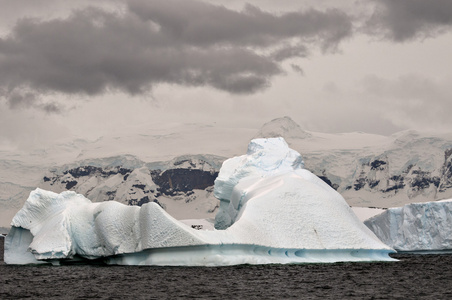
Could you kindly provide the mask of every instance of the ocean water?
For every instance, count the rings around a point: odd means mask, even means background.
[[[64,266],[20,266],[6,265],[0,261],[0,299],[16,299],[20,298],[37,299],[287,299],[291,298],[306,299],[452,299],[452,254],[396,254],[397,262],[349,263],[286,265],[244,265],[228,267],[189,267],[113,266],[80,265]]]

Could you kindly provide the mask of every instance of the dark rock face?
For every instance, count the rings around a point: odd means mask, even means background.
[[[360,176],[359,178],[355,180],[355,182],[353,186],[355,191],[357,191],[361,189],[365,186],[367,181],[364,172],[361,172]]]
[[[114,200],[116,195],[116,191],[107,191],[106,194],[108,197],[108,201],[110,201]]]
[[[440,171],[440,176],[433,175],[432,172],[423,170],[421,167],[414,165],[408,165],[404,171],[400,174],[390,174],[389,171],[390,164],[388,160],[384,158],[376,159],[368,163],[363,163],[360,167],[359,175],[354,179],[353,186],[354,190],[357,191],[364,189],[384,194],[393,193],[397,193],[402,190],[405,190],[409,196],[415,196],[423,193],[433,188],[435,194],[438,192],[443,192],[447,189],[452,187],[452,149],[445,150],[445,161]],[[345,188],[346,190],[351,188],[350,186]]]
[[[73,180],[71,181],[63,181],[63,183],[66,183],[66,189],[69,190],[76,185],[77,185],[77,181]]]
[[[332,183],[330,179],[325,175],[319,175],[321,176],[317,176],[331,187],[336,190],[339,186],[338,184]]]
[[[138,206],[142,206],[142,205],[150,202],[150,200],[148,196],[144,196],[146,197],[141,198],[137,204]]]
[[[43,185],[53,187],[56,191],[71,190],[82,193],[94,201],[109,201],[114,200],[130,205],[136,205],[140,206],[146,203],[155,202],[162,206],[158,199],[163,196],[190,202],[197,198],[192,190],[213,190],[214,181],[218,175],[219,166],[213,167],[205,161],[187,159],[176,160],[167,170],[153,169],[143,166],[136,169],[124,168],[119,166],[113,167],[82,166],[66,170],[58,174],[48,174],[42,178]],[[356,168],[351,178],[345,178],[329,173],[324,169],[317,172],[317,176],[334,189],[340,192],[348,191],[347,193],[366,191],[379,194],[383,197],[391,197],[402,192],[409,198],[420,196],[433,199],[442,199],[441,193],[452,189],[452,148],[444,150],[444,162],[440,170],[435,169],[434,173],[415,164],[407,164],[404,170],[395,174],[391,170],[391,161],[384,155],[363,158],[357,165],[350,165],[350,168]],[[407,161],[411,158],[407,157]]]
[[[436,188],[439,186],[440,178],[436,176],[431,176],[430,172],[426,172],[419,170],[413,170],[411,174],[415,175],[411,181],[410,183],[410,187],[414,189],[419,190],[425,189],[430,187],[431,184],[435,186]]]
[[[356,192],[364,188],[372,189],[376,188],[380,185],[382,177],[386,177],[388,170],[388,166],[387,157],[375,159],[366,163],[361,163],[363,164],[357,167],[360,169],[359,174],[355,179],[353,183],[353,187]],[[350,190],[350,187],[345,188]]]
[[[385,167],[381,167],[387,164],[387,162],[382,160],[377,160],[379,159],[372,161],[370,165],[371,166],[371,170],[383,170],[384,168]]]
[[[194,169],[171,169],[163,172],[156,170],[151,172],[152,180],[160,187],[159,191],[166,195],[174,195],[179,192],[184,192],[186,193],[191,191],[194,189],[205,189],[210,186],[214,185],[214,181],[218,175],[218,172],[207,172],[202,170]]]
[[[396,192],[400,189],[402,189],[405,187],[404,180],[404,176],[400,175],[393,175],[388,181],[388,187],[382,192],[387,193],[394,191],[392,192]]]
[[[72,177],[76,178],[93,175],[99,175],[105,177],[107,177],[118,174],[125,175],[129,174],[133,171],[132,170],[120,167],[112,167],[105,169],[99,167],[91,166],[83,166],[65,171],[63,174],[68,174],[68,173],[72,175]]]
[[[215,179],[218,175],[218,171],[211,168],[207,171],[202,170],[206,163],[198,160],[198,165],[189,160],[181,160],[173,164],[177,167],[164,170],[166,171],[148,169],[143,166],[135,170],[119,167],[107,167],[103,168],[94,166],[82,166],[64,171],[58,174],[54,173],[43,177],[42,183],[56,191],[67,190],[73,190],[83,194],[87,197],[96,202],[101,201],[110,201],[115,200],[130,205],[135,205],[140,206],[146,203],[154,202],[163,207],[165,206],[157,200],[162,196],[173,196],[179,199],[184,199],[187,203],[192,201],[197,198],[193,191],[195,189],[205,190],[213,187]],[[182,165],[188,168],[181,168]]]

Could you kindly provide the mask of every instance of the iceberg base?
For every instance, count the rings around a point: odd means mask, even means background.
[[[57,261],[49,261],[49,263],[68,264],[96,264],[119,265],[132,265],[173,266],[205,266],[209,267],[226,266],[247,264],[251,265],[268,264],[292,264],[315,263],[358,262],[387,261],[397,261],[397,259],[391,258],[388,254],[393,252],[385,250],[355,249],[300,249],[281,249],[250,245],[204,245],[200,246],[178,247],[150,249],[138,252],[106,257],[94,260],[83,259],[77,256],[72,259],[61,260]]]

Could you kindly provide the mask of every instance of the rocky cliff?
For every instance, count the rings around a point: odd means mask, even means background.
[[[214,181],[218,174],[219,168],[224,158],[211,155],[196,155],[194,156],[181,156],[167,162],[144,163],[134,158],[134,164],[126,167],[119,165],[121,161],[112,164],[111,159],[102,159],[86,162],[80,162],[78,166],[64,166],[50,170],[42,179],[40,187],[57,192],[72,190],[82,194],[94,202],[107,201],[116,201],[130,205],[141,205],[152,201],[157,203],[164,208],[174,208],[174,202],[187,203],[195,201],[202,206],[193,208],[207,215],[215,213],[218,202],[212,195]],[[188,208],[183,205],[179,205],[182,211]]]

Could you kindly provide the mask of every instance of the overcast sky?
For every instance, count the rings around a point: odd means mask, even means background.
[[[217,126],[258,128],[271,119],[288,115],[306,130],[325,132],[341,132],[360,131],[387,135],[405,129],[450,131],[452,123],[452,0],[320,0],[297,1],[277,0],[230,1],[220,0],[201,1],[183,0],[78,1],[60,0],[0,0],[0,139],[0,147],[8,148],[24,141],[50,140],[68,136],[93,138],[112,132],[131,132],[139,128],[151,131],[153,127],[173,123],[205,123]]]

